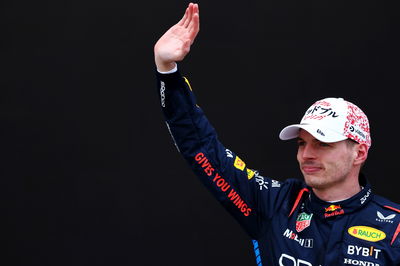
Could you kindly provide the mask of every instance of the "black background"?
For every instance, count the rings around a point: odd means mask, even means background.
[[[139,2],[122,0],[22,1],[4,1],[0,8],[1,34],[1,92],[0,105],[1,173],[0,186],[2,265],[255,265],[250,240],[238,225],[201,185],[175,149],[164,124],[156,92],[153,57],[153,45],[164,32],[181,18],[188,1],[151,1]],[[278,141],[278,132],[285,126],[299,121],[306,108],[316,100],[327,97],[342,97],[360,106],[370,118],[373,143],[364,171],[377,192],[399,203],[398,182],[398,119],[399,55],[398,12],[394,1],[199,1],[201,13],[201,31],[186,60],[180,64],[181,71],[190,79],[200,104],[217,130],[224,145],[235,151],[249,165],[278,180],[300,176],[295,157],[295,143]]]

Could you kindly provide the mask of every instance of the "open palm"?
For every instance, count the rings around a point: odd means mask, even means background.
[[[194,41],[199,31],[199,9],[197,4],[190,3],[186,10],[184,15],[180,21],[169,29],[157,42],[154,47],[154,51],[157,68],[161,71],[167,71],[171,69],[175,66],[175,62],[183,60],[185,56],[189,53],[190,47]]]

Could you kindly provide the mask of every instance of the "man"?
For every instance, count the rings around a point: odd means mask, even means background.
[[[189,82],[179,74],[176,62],[184,59],[199,30],[199,5],[191,3],[180,21],[172,27],[159,39],[154,48],[160,102],[165,116],[167,125],[178,149],[203,183],[242,226],[253,240],[258,265],[365,265],[369,266],[386,265],[400,265],[400,206],[372,193],[371,187],[360,171],[367,157],[371,142],[368,119],[361,109],[355,105],[340,98],[328,98],[315,102],[305,113],[300,123],[286,127],[281,131],[280,136],[282,140],[297,138],[298,146],[297,160],[306,182],[292,179],[281,182],[264,177],[257,171],[251,169],[233,152],[223,146],[219,141],[215,131],[196,102]]]

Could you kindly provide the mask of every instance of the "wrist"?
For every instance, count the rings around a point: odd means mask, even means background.
[[[168,72],[172,70],[176,67],[176,63],[174,62],[164,62],[155,58],[155,63],[158,71],[161,72]]]
[[[164,71],[160,70],[157,68],[157,72],[159,72],[161,74],[170,74],[174,73],[178,71],[178,67],[176,63],[175,66],[175,67],[168,71]]]

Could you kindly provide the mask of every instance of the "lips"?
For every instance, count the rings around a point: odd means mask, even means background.
[[[304,173],[308,174],[312,174],[320,171],[321,169],[322,171],[322,167],[313,165],[302,165],[302,167],[301,168]]]

